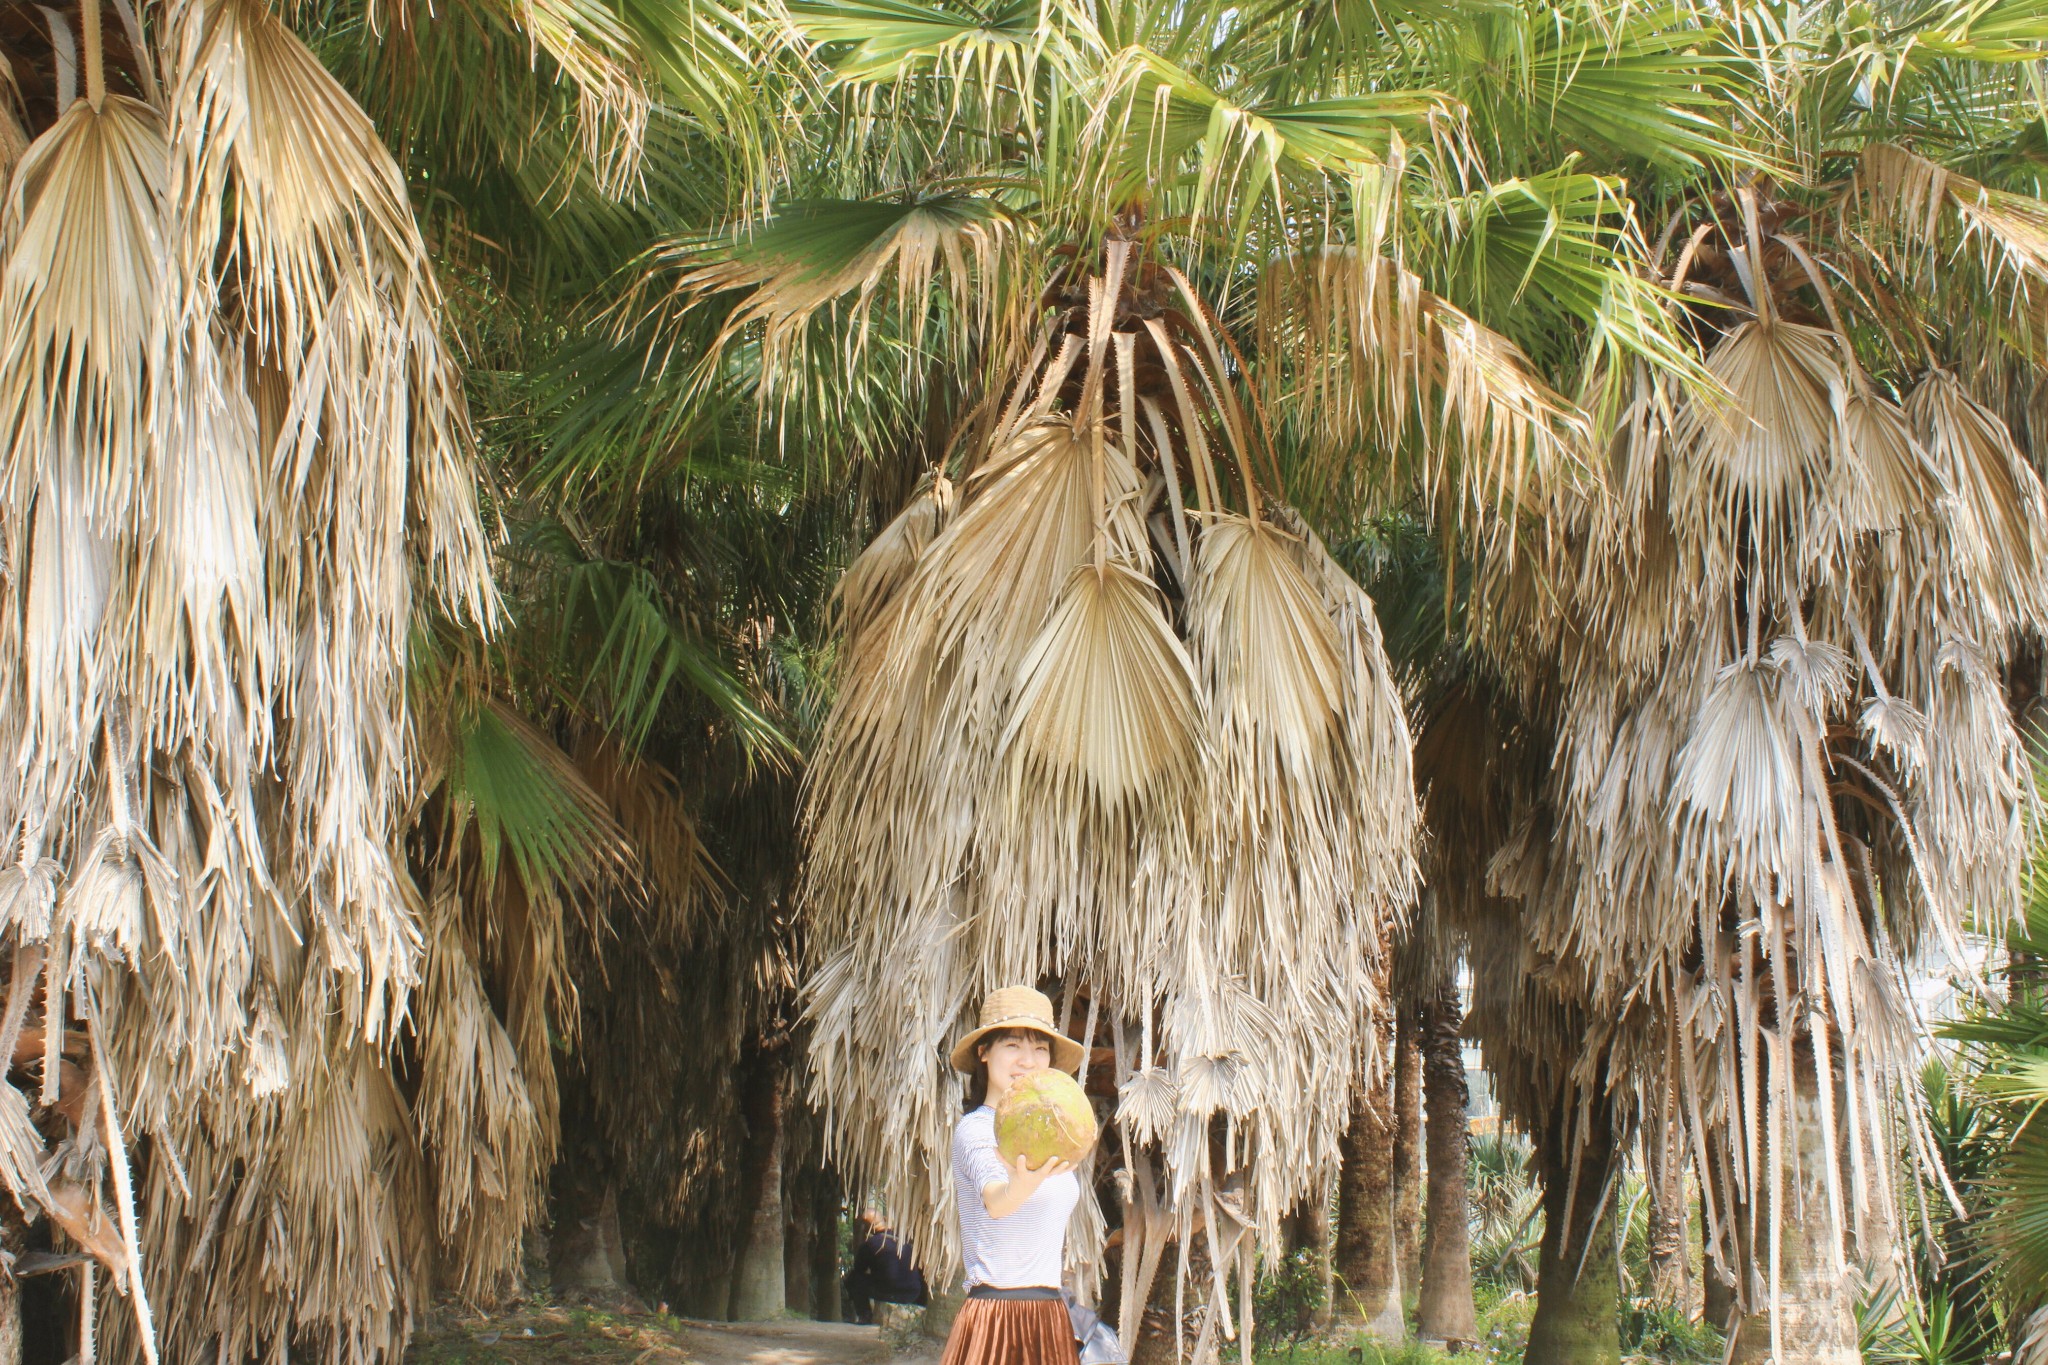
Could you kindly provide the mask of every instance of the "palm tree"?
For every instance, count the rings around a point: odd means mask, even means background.
[[[1590,423],[1536,374],[1525,347],[1676,356],[1627,259],[1635,248],[1620,184],[1576,169],[1565,143],[1583,141],[1682,176],[1734,151],[1705,115],[1695,27],[1681,15],[1633,12],[1612,26],[1590,7],[1402,10],[1260,6],[1191,17],[1172,7],[1023,6],[987,15],[939,5],[818,3],[791,11],[825,71],[795,96],[805,115],[782,206],[726,235],[685,234],[648,257],[645,288],[619,316],[657,319],[646,355],[704,401],[754,383],[766,427],[785,446],[810,436],[925,471],[921,490],[843,580],[837,701],[813,764],[807,817],[817,1098],[853,1171],[882,1185],[936,1247],[950,1242],[939,1162],[952,1096],[938,1052],[980,990],[1016,975],[1054,981],[1122,1086],[1127,1327],[1160,1247],[1201,1227],[1219,1292],[1305,1191],[1328,1178],[1390,931],[1408,897],[1413,812],[1405,727],[1368,604],[1281,498],[1332,510],[1420,493],[1449,533],[1463,527],[1501,555],[1581,446]],[[1214,1293],[1205,1352],[1236,1324]],[[1519,339],[1481,323],[1513,316]]]
[[[311,1339],[387,1346],[403,1335],[402,1227],[377,1173],[405,1125],[378,1065],[433,954],[400,847],[422,786],[407,696],[407,638],[421,610],[487,626],[496,612],[460,377],[437,324],[443,303],[396,167],[361,113],[281,21],[260,5],[174,4],[139,25],[131,8],[46,11],[48,44],[26,42],[28,11],[10,11],[0,312],[5,317],[0,526],[0,731],[16,761],[0,791],[12,1036],[40,1038],[39,1126],[23,1091],[8,1084],[11,1189],[96,1256],[81,1272],[89,1322],[97,1267],[131,1306],[135,1340],[154,1359],[153,1302],[166,1345],[205,1336],[237,1354],[291,1325]],[[166,1291],[177,1222],[212,1228],[236,1184],[280,1217],[217,1230],[204,1243],[217,1258],[248,1242],[304,1269],[293,1293],[242,1298],[239,1276],[190,1295]],[[331,1180],[267,1171],[292,1145],[324,1151]],[[38,1172],[53,1151],[68,1174],[53,1187]]]
[[[556,1136],[552,1041],[573,1030],[565,970],[577,899],[661,895],[680,910],[702,898],[688,819],[605,736],[645,697],[577,694],[583,726],[550,733],[563,708],[533,705],[536,670],[519,670],[479,639],[499,619],[469,404],[450,336],[479,323],[478,274],[443,213],[422,233],[407,190],[418,140],[394,154],[321,56],[358,81],[372,64],[410,93],[411,133],[481,134],[495,147],[496,186],[529,212],[520,256],[495,282],[545,280],[553,255],[533,218],[605,220],[603,187],[637,175],[659,90],[673,107],[717,71],[595,10],[478,6],[451,17],[336,9],[301,15],[313,45],[262,4],[200,0],[164,7],[0,10],[0,170],[8,181],[0,260],[6,351],[0,421],[0,730],[17,762],[0,786],[0,926],[8,945],[6,1181],[20,1206],[83,1251],[81,1338],[143,1355],[396,1357],[422,1287],[442,1281],[479,1294],[505,1278],[534,1219]],[[639,662],[662,677],[696,658],[673,630]],[[577,193],[545,180],[551,152]],[[652,33],[684,31],[647,6]]]
[[[2016,418],[2036,343],[2028,292],[2043,278],[2040,188],[2023,153],[2033,124],[2012,64],[2044,35],[2009,11],[1935,7],[1902,20],[1801,9],[1782,17],[1805,41],[1784,48],[1762,27],[1729,31],[1733,59],[1762,61],[1782,107],[1776,171],[1669,198],[1652,263],[1712,384],[1630,363],[1599,376],[1619,417],[1602,486],[1560,504],[1555,572],[1527,559],[1531,578],[1490,595],[1489,646],[1557,729],[1556,762],[1523,830],[1495,863],[1495,881],[1528,904],[1526,956],[1589,1021],[1638,1021],[1605,1054],[1583,1047],[1572,1087],[1584,1113],[1680,1085],[1702,1171],[1717,1146],[1714,1238],[1736,1273],[1743,1308],[1735,1359],[1847,1360],[1857,1352],[1845,1239],[1866,1242],[1900,1150],[1928,1152],[1910,1083],[1912,1021],[1901,972],[1923,940],[1952,940],[1964,905],[1997,920],[2017,908],[2027,767],[2003,686],[2020,635],[2041,625],[2043,494]]]

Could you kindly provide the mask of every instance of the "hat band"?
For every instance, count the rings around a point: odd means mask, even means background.
[[[1057,1026],[1050,1021],[1036,1016],[1012,1016],[981,1025],[980,1031],[986,1032],[996,1029],[1030,1027],[1052,1034],[1058,1034]]]

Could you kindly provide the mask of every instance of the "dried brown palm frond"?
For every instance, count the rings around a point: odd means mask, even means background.
[[[1925,942],[1953,943],[1965,905],[1996,917],[2015,907],[2029,808],[2022,747],[1996,681],[2018,638],[2043,623],[2042,486],[1992,405],[1952,372],[1933,368],[1901,403],[1862,367],[1859,346],[1891,364],[1927,344],[1902,334],[1917,324],[1871,310],[1863,239],[1829,237],[1830,221],[1752,188],[1703,207],[1682,265],[1701,304],[1692,320],[1714,393],[1641,378],[1614,439],[1610,479],[1563,506],[1556,594],[1528,585],[1481,635],[1557,734],[1557,761],[1493,869],[1493,890],[1518,904],[1531,962],[1592,1017],[1646,1019],[1642,1038],[1616,1040],[1613,1083],[1634,1095],[1675,1083],[1698,1145],[1727,1134],[1725,1208],[1747,1208],[1743,1227],[1716,1227],[1749,1311],[1778,1300],[1781,1237],[1806,1236],[1814,1263],[1843,1264],[1901,1149],[1931,1151],[1911,1078],[1915,1024],[1903,967]],[[1795,1195],[1785,1152],[1841,1153]],[[1924,213],[1947,189],[1894,181],[1908,213]],[[1506,1041],[1521,1024],[1495,1013]]]
[[[1112,240],[1101,273],[1067,266],[1047,295],[1059,305],[1031,363],[965,441],[957,511],[924,543],[906,574],[897,542],[859,583],[867,624],[844,640],[839,694],[807,786],[805,896],[816,953],[808,983],[813,1087],[844,1169],[882,1190],[940,1267],[956,1254],[943,1160],[959,1095],[942,1057],[985,991],[1012,980],[1057,980],[1074,1024],[1113,1049],[1138,1222],[1127,1221],[1126,1264],[1156,1264],[1160,1247],[1205,1226],[1219,1330],[1238,1324],[1227,1308],[1256,1239],[1224,1234],[1240,1224],[1269,1239],[1302,1190],[1328,1174],[1390,930],[1412,893],[1414,812],[1405,721],[1368,600],[1267,490],[1258,411],[1240,402],[1210,315],[1185,277]]]
[[[23,125],[19,85],[10,62],[0,66],[0,93],[0,176],[8,175],[31,141]]]
[[[433,922],[418,1006],[420,1090],[413,1104],[421,1138],[434,1159],[435,1231],[452,1250],[453,1284],[467,1297],[487,1296],[506,1273],[525,1229],[533,1225],[542,1209],[545,1173],[552,1163],[556,1116],[536,1113],[534,1075],[545,1073],[552,1084],[551,1060],[543,1050],[538,1062],[515,1046],[493,1008],[476,965],[477,947],[464,941],[453,885],[439,893],[429,911]]]
[[[295,1002],[287,1040],[292,1087],[255,1103],[226,1089],[192,1096],[154,1134],[163,1151],[151,1165],[141,1196],[153,1289],[166,1310],[160,1328],[165,1356],[178,1360],[218,1350],[248,1357],[283,1339],[325,1359],[395,1358],[409,1332],[419,1270],[432,1264],[433,1208],[402,1097],[374,1054],[324,1026],[323,1009],[304,1014]]]
[[[578,127],[584,155],[594,169],[602,192],[622,195],[637,179],[644,150],[647,124],[656,91],[643,54],[615,12],[603,6],[571,0],[514,0],[507,6],[515,23],[529,35],[536,50],[545,51],[575,90],[578,103]]]
[[[494,611],[458,372],[439,332],[438,297],[398,168],[361,113],[275,13],[245,0],[191,0],[153,15],[154,50],[131,19],[124,46],[102,42],[100,6],[80,11],[82,90],[8,168],[0,263],[6,354],[0,404],[0,732],[16,762],[0,789],[11,1030],[37,1029],[45,1059],[35,1120],[63,1180],[10,1188],[64,1227],[113,1229],[84,1242],[122,1297],[86,1298],[89,1313],[146,1357],[216,1348],[245,1356],[308,1342],[341,1355],[390,1354],[402,1339],[415,1287],[406,1268],[432,1264],[434,1202],[386,1053],[422,964],[422,912],[401,843],[423,793],[404,679],[415,614],[424,601],[478,620]],[[107,92],[116,53],[133,96]]]
[[[1837,462],[1838,475],[1850,481],[1843,505],[1844,529],[1852,535],[1903,530],[1910,521],[1928,521],[1943,492],[1940,476],[1915,438],[1904,410],[1883,396],[1867,390],[1850,394],[1843,409],[1842,449],[1852,455]]]
[[[955,508],[957,493],[953,482],[940,474],[922,479],[910,502],[874,537],[844,573],[834,590],[833,604],[838,613],[838,628],[849,640],[861,634],[906,583],[923,551],[946,525]]]
[[[164,211],[166,142],[159,112],[136,100],[114,95],[97,107],[81,98],[22,156],[11,182],[6,226],[8,253],[0,312],[5,318],[7,385],[0,398],[12,438],[7,469],[14,496],[27,500],[39,479],[63,467],[76,468],[85,506],[95,523],[123,520],[142,481],[152,397],[147,375],[165,277]],[[40,708],[51,699],[40,687],[31,697]]]
[[[2037,198],[1992,188],[1894,143],[1874,143],[1863,150],[1855,187],[1868,202],[1878,223],[1920,256],[1908,262],[1916,273],[1951,265],[1955,246],[1977,245],[1993,284],[2002,284],[2005,296],[2017,306],[2029,286],[2022,276],[2031,276],[2035,285],[2048,281],[2048,211]]]
[[[1575,483],[1585,471],[1589,430],[1585,415],[1552,388],[1513,344],[1423,287],[1421,279],[1396,261],[1343,245],[1284,257],[1263,271],[1258,302],[1259,354],[1273,358],[1272,379],[1284,387],[1293,419],[1306,427],[1317,449],[1340,451],[1372,447],[1415,452],[1423,476],[1455,523],[1484,537],[1541,508],[1552,490]],[[1341,472],[1355,481],[1384,476],[1384,471],[1352,468]]]
[[[1155,802],[1173,808],[1193,785],[1201,757],[1195,682],[1186,652],[1167,619],[1151,576],[1124,562],[1076,568],[1041,630],[1018,664],[1008,723],[999,742],[1000,757],[1011,773],[1012,821],[1035,831],[1075,811],[1088,812],[1079,826],[1099,838],[1112,838],[1125,811],[1144,820]]]
[[[1966,578],[1983,591],[1984,626],[1997,635],[2048,613],[2048,601],[2036,596],[2040,585],[2034,574],[2004,572],[2006,565],[2041,563],[2048,506],[2039,478],[2017,448],[2003,420],[1987,407],[1975,401],[1953,375],[1935,371],[1909,394],[1905,408],[1930,462],[1949,492],[1951,549],[1967,559]]]
[[[645,756],[629,756],[612,737],[592,729],[579,735],[568,751],[578,773],[601,798],[610,823],[615,825],[632,854],[632,879],[639,887],[638,900],[655,903],[663,909],[658,921],[666,931],[686,940],[722,912],[722,894],[715,865],[698,824],[673,775]]]
[[[765,393],[779,393],[800,377],[812,343],[813,323],[821,314],[843,314],[840,364],[854,370],[872,343],[879,305],[890,299],[914,349],[924,343],[934,291],[958,321],[961,337],[1007,321],[1008,260],[1023,244],[1023,226],[990,197],[945,193],[907,202],[823,201],[787,204],[766,222],[728,232],[670,240],[646,255],[640,280],[610,309],[609,320],[622,336],[643,330],[651,317],[667,323],[652,339],[648,364],[665,367],[680,350],[676,327],[717,299],[731,305],[715,337],[693,364],[704,383],[742,337],[759,341],[759,381]]]
[[[1752,544],[1805,546],[1806,526],[1792,518],[1813,500],[1816,485],[1832,476],[1838,411],[1847,395],[1838,337],[1829,331],[1773,318],[1760,318],[1734,327],[1706,356],[1707,371],[1732,395],[1728,404],[1683,403],[1675,426],[1672,501],[1682,542],[1736,545],[1746,536]],[[1690,517],[1711,518],[1728,523],[1712,529],[1681,524]]]

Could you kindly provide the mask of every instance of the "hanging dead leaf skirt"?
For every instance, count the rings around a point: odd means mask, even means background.
[[[1078,1353],[1066,1304],[1061,1299],[1021,1300],[969,1298],[958,1314],[948,1338],[941,1365],[1077,1365]]]

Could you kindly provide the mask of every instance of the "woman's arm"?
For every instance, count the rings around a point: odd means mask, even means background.
[[[982,1191],[983,1206],[992,1218],[1000,1220],[1017,1211],[1047,1179],[1073,1169],[1073,1163],[1050,1157],[1035,1171],[1021,1154],[1014,1163],[1006,1163],[1008,1177],[1006,1181],[985,1186]]]

